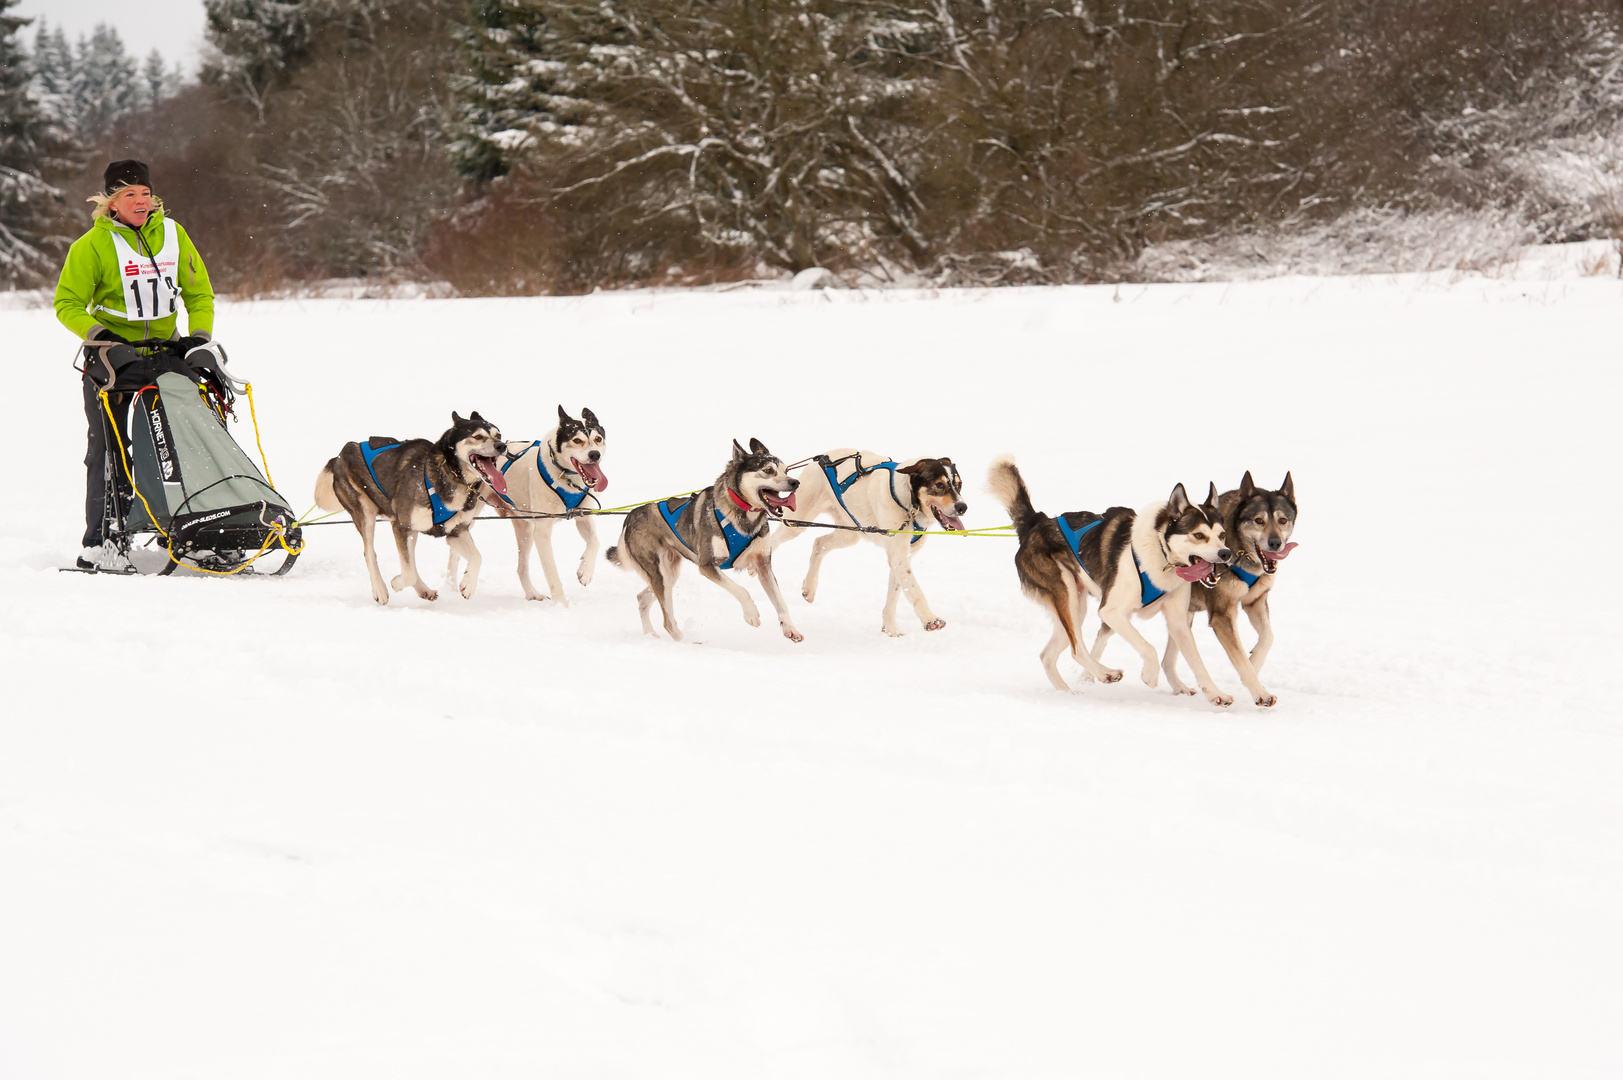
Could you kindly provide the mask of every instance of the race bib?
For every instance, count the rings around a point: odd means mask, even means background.
[[[118,261],[125,307],[124,317],[133,321],[152,321],[176,314],[179,291],[175,283],[179,253],[178,230],[165,220],[163,245],[152,255],[137,252],[115,231],[112,237]]]

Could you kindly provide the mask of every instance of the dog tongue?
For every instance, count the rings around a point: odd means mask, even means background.
[[[474,464],[494,489],[500,494],[506,495],[508,489],[505,476],[496,465],[493,459],[480,457],[473,460]]]
[[[1285,559],[1289,554],[1298,544],[1295,542],[1289,542],[1280,550],[1276,552],[1264,552],[1263,554],[1266,559],[1273,561],[1277,561]]]
[[[1206,577],[1212,571],[1212,564],[1204,560],[1198,560],[1188,567],[1175,567],[1175,574],[1183,580],[1191,582],[1198,581]]]
[[[580,473],[587,482],[590,489],[599,492],[606,490],[607,484],[607,478],[598,464],[590,462],[581,462],[575,459],[574,463]]]
[[[944,527],[950,530],[959,531],[963,531],[964,527],[960,518],[952,515],[940,515],[939,520]]]
[[[781,499],[781,503],[787,510],[794,511],[796,508],[796,496],[794,492],[790,492],[787,497]]]

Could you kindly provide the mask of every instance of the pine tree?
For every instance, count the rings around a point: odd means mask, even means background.
[[[169,84],[168,75],[164,60],[158,49],[154,48],[147,56],[141,71],[141,79],[144,98],[143,104],[149,107],[154,107],[160,103],[168,96],[167,88]]]
[[[81,38],[77,47],[74,67],[73,94],[78,121],[77,130],[82,140],[91,141],[108,131],[117,121],[140,106],[142,96],[137,77],[136,63],[125,51],[122,41],[116,30],[104,24],[97,24],[88,40]]]
[[[45,130],[45,141],[54,144],[68,144],[74,142],[78,124],[73,85],[75,63],[72,49],[60,24],[52,32],[43,21],[36,32],[34,48],[29,65],[31,75],[30,94],[38,104]]]
[[[5,14],[18,0],[0,0],[0,281],[11,287],[31,282],[48,269],[48,258],[43,247],[52,202],[61,194],[43,179],[43,172],[50,159],[45,122],[37,102],[28,91],[32,73],[18,36],[19,30],[31,20]]]

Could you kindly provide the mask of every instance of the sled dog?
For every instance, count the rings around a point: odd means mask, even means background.
[[[830,529],[816,538],[801,593],[808,604],[815,600],[822,560],[830,551],[855,545],[862,537],[884,547],[891,568],[882,620],[882,631],[893,637],[903,636],[895,621],[898,598],[904,591],[926,631],[940,630],[946,622],[933,613],[911,570],[911,559],[927,538],[913,534],[927,530],[931,517],[947,531],[963,531],[962,514],[968,509],[961,496],[961,479],[953,462],[946,458],[921,458],[901,464],[871,452],[843,448],[815,457],[800,477],[798,519],[809,522],[826,513],[836,524],[905,531],[897,536]],[[772,534],[772,550],[807,531],[786,521]]]
[[[732,460],[712,486],[696,494],[638,506],[627,517],[618,544],[605,552],[610,563],[639,572],[648,585],[637,597],[644,633],[654,634],[649,610],[657,599],[662,611],[664,628],[673,640],[683,640],[673,608],[673,588],[683,559],[694,563],[703,576],[724,588],[740,602],[747,624],[760,626],[760,613],[746,590],[721,574],[722,569],[745,568],[758,575],[778,616],[783,635],[797,643],[804,639],[793,625],[771,566],[771,544],[766,542],[772,519],[795,509],[797,481],[789,476],[783,463],[755,438],[747,452],[734,440]]]
[[[518,547],[518,575],[527,600],[553,600],[565,607],[569,606],[550,545],[553,527],[561,518],[524,515],[561,514],[581,508],[589,495],[606,490],[607,480],[600,461],[606,449],[606,432],[590,409],[583,409],[581,419],[572,418],[558,406],[559,425],[542,439],[526,444],[511,440],[501,468],[509,486],[505,494],[487,488],[483,497],[504,517],[512,518]],[[583,587],[592,581],[599,544],[593,515],[583,514],[574,520],[586,547],[575,575]],[[538,550],[550,595],[536,592],[530,577],[530,553],[532,545]],[[447,580],[455,578],[459,556],[454,547],[450,553]]]
[[[1188,616],[1192,623],[1196,611],[1207,610],[1209,623],[1257,706],[1272,707],[1278,700],[1261,685],[1259,673],[1273,642],[1268,600],[1279,565],[1298,544],[1290,541],[1297,518],[1297,506],[1292,477],[1288,471],[1279,489],[1272,491],[1258,488],[1248,470],[1237,489],[1224,493],[1217,502],[1235,558],[1211,590],[1192,590]],[[1258,635],[1257,644],[1248,655],[1241,645],[1236,624],[1239,611],[1244,611]],[[1170,641],[1161,664],[1172,686],[1181,687],[1176,671],[1177,654]]]
[[[423,582],[414,563],[417,534],[440,536],[469,563],[459,590],[466,599],[474,596],[481,559],[468,531],[480,505],[480,496],[487,484],[501,493],[508,487],[497,463],[506,450],[499,431],[475,412],[465,419],[453,411],[451,427],[436,441],[417,439],[404,441],[375,436],[363,443],[350,442],[323,467],[316,484],[315,500],[323,510],[348,512],[361,536],[375,602],[386,605],[389,597],[377,562],[374,540],[375,518],[382,517],[391,522],[402,571],[390,583],[396,592],[410,585],[423,599],[434,600],[438,594]]]
[[[1165,615],[1170,638],[1187,659],[1210,703],[1220,706],[1233,703],[1213,685],[1195,647],[1187,613],[1192,582],[1215,584],[1218,566],[1233,557],[1226,544],[1214,484],[1204,505],[1193,505],[1180,482],[1167,500],[1139,511],[1114,506],[1101,514],[1074,512],[1052,517],[1034,510],[1021,476],[1011,456],[995,460],[989,474],[990,489],[1008,511],[1020,541],[1014,562],[1024,592],[1050,609],[1055,633],[1039,655],[1053,686],[1068,691],[1055,662],[1067,645],[1089,678],[1109,683],[1120,681],[1123,672],[1105,667],[1098,658],[1112,631],[1130,642],[1143,659],[1142,679],[1151,689],[1158,685],[1159,658],[1155,649],[1139,634],[1131,619]],[[1102,628],[1091,653],[1079,647],[1087,594],[1098,598]]]

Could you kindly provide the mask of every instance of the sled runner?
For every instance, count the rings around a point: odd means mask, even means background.
[[[105,534],[126,555],[147,563],[147,571],[166,576],[178,566],[219,574],[252,573],[284,574],[292,567],[302,546],[296,513],[231,437],[226,422],[234,415],[235,391],[245,389],[222,370],[214,344],[194,349],[183,357],[169,340],[135,341],[144,358],[112,372],[104,359],[89,361],[93,376],[101,366],[103,422],[109,427]],[[164,551],[161,567],[139,558],[144,548]]]

